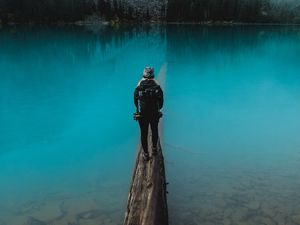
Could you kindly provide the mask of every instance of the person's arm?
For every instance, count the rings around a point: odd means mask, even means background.
[[[134,92],[134,103],[137,109],[138,109],[138,87],[137,87]]]
[[[164,100],[164,96],[163,91],[159,85],[158,91],[159,89],[159,93],[158,96],[159,96],[158,100],[159,104],[159,108],[162,109],[163,108]]]

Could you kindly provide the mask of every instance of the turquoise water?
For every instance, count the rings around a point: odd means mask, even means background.
[[[168,73],[166,82],[167,102],[165,121],[165,149],[167,153],[167,166],[170,185],[169,204],[172,224],[245,224],[249,225],[266,224],[300,224],[300,197],[300,141],[299,137],[300,127],[300,87],[299,67],[300,39],[300,30],[296,27],[257,27],[250,26],[231,28],[204,28],[194,29],[190,27],[174,28],[169,31],[167,54],[168,66]]]
[[[55,225],[72,224],[122,224],[132,172],[139,141],[138,125],[132,120],[133,106],[132,94],[144,66],[153,65],[158,73],[164,67],[159,76],[164,87],[166,100],[164,111],[163,137],[169,193],[168,198],[171,225],[222,224],[300,224],[300,141],[298,137],[300,130],[300,87],[299,67],[300,39],[300,28],[291,26],[277,26],[211,27],[173,25],[165,27],[93,27],[3,28],[0,32],[0,124],[0,225],[47,224]]]

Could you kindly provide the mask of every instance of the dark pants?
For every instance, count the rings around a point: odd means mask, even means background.
[[[148,153],[148,136],[149,124],[150,124],[152,135],[152,145],[155,149],[157,147],[158,137],[158,127],[159,119],[156,117],[144,117],[140,119],[139,118],[139,122],[141,133],[141,141],[143,149],[145,153]]]

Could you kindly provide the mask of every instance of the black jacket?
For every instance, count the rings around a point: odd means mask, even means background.
[[[149,115],[154,115],[158,113],[160,109],[162,109],[164,101],[163,91],[162,90],[159,84],[153,79],[142,79],[139,83],[134,92],[134,103],[138,112],[138,109],[139,91],[144,90],[148,88],[156,88],[154,89],[158,90],[157,101],[157,106],[149,107],[148,107],[146,112],[143,113]]]

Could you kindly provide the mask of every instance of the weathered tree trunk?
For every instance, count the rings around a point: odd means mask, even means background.
[[[158,154],[154,156],[148,161],[144,161],[142,155],[142,148],[140,148],[136,162],[134,173],[128,199],[127,212],[126,210],[124,225],[168,225],[168,216],[166,183],[164,163],[164,159],[161,147],[160,142],[158,142]]]

